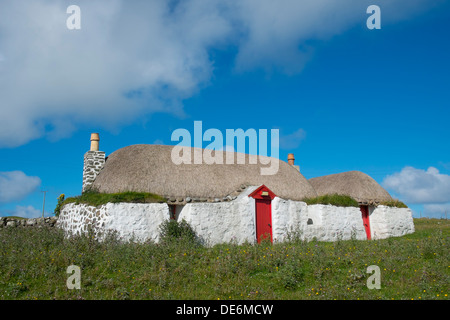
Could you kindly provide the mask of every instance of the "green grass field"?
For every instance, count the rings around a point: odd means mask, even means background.
[[[208,299],[284,299],[339,299],[427,300],[431,299],[448,300],[450,267],[449,260],[449,248],[450,224],[449,220],[425,219],[415,219],[416,233],[402,237],[369,241],[348,240],[333,243],[295,240],[278,244],[242,245],[226,244],[208,248],[179,241],[162,244],[121,243],[113,236],[100,243],[89,236],[65,239],[61,231],[55,228],[17,228],[0,230],[0,299]],[[68,290],[66,283],[69,276],[66,272],[69,265],[75,265],[81,267],[81,289]],[[381,289],[368,289],[367,280],[372,274],[365,272],[370,265],[379,266],[381,273]]]

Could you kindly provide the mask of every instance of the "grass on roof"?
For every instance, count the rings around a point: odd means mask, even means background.
[[[384,201],[379,204],[391,207],[402,208],[408,208],[406,204],[405,205],[402,201],[396,199],[389,201]]]
[[[92,191],[89,191],[84,193],[79,196],[67,198],[63,203],[64,204],[72,203],[79,204],[81,203],[96,206],[102,205],[108,203],[117,203],[121,202],[130,203],[162,203],[167,202],[165,198],[156,194],[140,192],[134,192],[112,193],[100,193]]]
[[[332,205],[342,207],[359,207],[359,205],[357,201],[351,197],[346,195],[332,194],[326,194],[328,195],[324,195],[312,198],[306,198],[302,200],[309,205],[317,204],[330,205]]]

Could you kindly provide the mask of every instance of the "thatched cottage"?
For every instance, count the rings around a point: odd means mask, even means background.
[[[296,233],[305,238],[329,241],[354,238],[359,239],[384,238],[414,232],[411,211],[407,208],[394,208],[378,205],[379,201],[392,199],[388,193],[370,177],[360,172],[352,172],[307,180],[293,163],[293,154],[289,155],[289,162],[279,161],[278,173],[271,175],[260,175],[261,169],[267,161],[252,161],[255,156],[245,154],[245,164],[176,164],[171,161],[172,146],[156,145],[133,145],[117,150],[106,158],[104,152],[99,151],[97,134],[91,135],[91,150],[86,153],[83,174],[83,191],[94,190],[101,193],[117,193],[129,191],[148,192],[162,196],[168,200],[163,203],[110,203],[97,207],[81,204],[67,204],[62,208],[58,222],[61,227],[70,232],[85,232],[89,226],[99,232],[111,230],[117,231],[122,238],[141,241],[150,240],[158,241],[159,225],[167,219],[186,220],[208,245],[226,242],[255,242],[267,237],[273,241],[283,241],[288,235]],[[328,205],[307,205],[303,200],[327,193],[339,193],[351,195],[360,203],[360,207],[339,207]],[[223,151],[221,155],[236,157],[240,154]],[[204,149],[191,148],[191,157]]]

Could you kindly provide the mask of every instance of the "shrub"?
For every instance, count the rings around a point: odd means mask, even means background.
[[[277,273],[277,279],[280,285],[286,289],[290,289],[292,290],[297,288],[304,280],[305,275],[305,271],[301,265],[296,265],[290,261],[280,268],[280,272]]]
[[[308,205],[317,204],[331,205],[343,207],[359,207],[359,205],[357,201],[351,197],[346,195],[332,194],[328,194],[326,195],[320,196],[313,198],[306,198],[302,200],[308,204]]]
[[[184,219],[180,222],[173,220],[167,220],[162,223],[159,227],[159,231],[160,241],[163,243],[172,243],[176,242],[182,243],[187,242],[185,243],[193,244],[198,243],[198,239],[196,233],[189,224]]]
[[[60,211],[63,205],[65,199],[65,195],[63,194],[62,194],[58,197],[57,202],[57,204],[55,209],[54,212],[55,215],[58,216],[60,215]]]

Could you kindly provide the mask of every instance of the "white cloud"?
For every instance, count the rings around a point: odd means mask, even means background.
[[[236,69],[242,71],[255,68],[274,69],[289,73],[299,72],[314,50],[313,41],[327,39],[356,25],[363,25],[367,18],[366,9],[370,1],[348,0],[344,2],[332,0],[286,1],[254,0],[228,1],[219,0],[153,1],[126,1],[119,0],[97,1],[78,0],[77,4],[81,9],[81,30],[68,30],[66,26],[67,8],[72,2],[52,0],[20,1],[5,0],[0,3],[0,147],[14,147],[44,136],[54,139],[69,136],[81,123],[111,129],[131,123],[152,112],[166,112],[182,114],[182,100],[190,97],[210,81],[214,71],[214,64],[209,55],[210,48],[222,49],[231,46],[237,47]],[[405,18],[429,5],[430,0],[399,1],[379,0],[377,4],[387,13],[383,23],[395,16],[394,20]]]
[[[383,183],[384,187],[393,191],[399,195],[404,201],[410,203],[433,204],[441,204],[450,202],[450,176],[448,175],[439,173],[439,170],[433,167],[429,167],[426,171],[408,166],[403,168],[400,172],[395,173],[384,178]]]
[[[28,176],[23,172],[21,171],[12,171],[8,172],[0,172],[0,203],[5,203],[21,199],[37,189],[41,183],[40,177]]]

